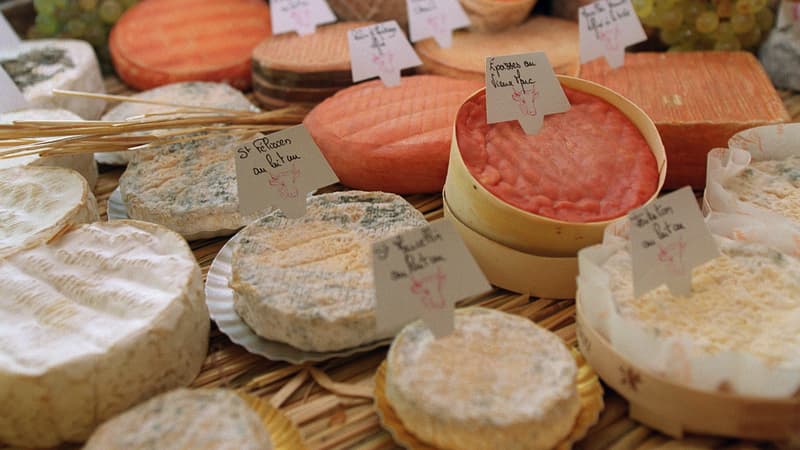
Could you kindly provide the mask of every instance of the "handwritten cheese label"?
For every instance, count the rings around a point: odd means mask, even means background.
[[[438,338],[452,333],[454,325],[454,306],[457,301],[489,291],[491,287],[451,223],[443,219],[421,228],[414,229],[373,244],[373,269],[377,303],[377,326],[379,333],[395,333],[404,325],[421,317]]]
[[[270,207],[278,208],[289,218],[301,217],[305,214],[307,194],[317,189],[337,182],[338,179],[304,126],[299,125],[266,136],[259,134],[236,149],[235,159],[240,213],[247,215],[265,211]]]
[[[655,200],[649,204],[629,213],[633,271],[634,295],[638,297],[664,284],[676,295],[687,295],[691,293],[691,272],[693,268],[719,256],[719,251],[714,240],[705,223],[691,188],[685,187]]]
[[[2,13],[0,13],[0,49],[13,48],[17,47],[20,43],[20,39],[10,24],[6,19]]]
[[[566,112],[570,108],[570,104],[544,52],[535,52],[515,55],[487,57],[486,62],[486,83],[487,123],[496,123],[517,120],[526,134],[536,134],[542,128],[544,115]]]
[[[610,67],[615,68],[623,66],[626,47],[646,40],[647,38],[643,28],[630,0],[599,0],[593,3],[579,8],[578,14],[580,35],[580,61],[584,63],[604,56]]]
[[[8,112],[26,108],[28,104],[26,99],[13,80],[1,66],[0,68],[0,113]]]
[[[274,35],[295,31],[302,36],[314,33],[318,25],[336,22],[336,17],[328,4],[325,0],[273,0],[270,2],[271,10],[271,15],[272,31]]]
[[[350,30],[348,36],[353,81],[358,82],[378,76],[386,86],[396,86],[400,84],[401,70],[418,66],[422,63],[402,30],[396,21],[394,20]]]
[[[800,2],[786,0],[782,0],[779,7],[776,22],[776,27],[780,30],[785,30],[794,26],[796,31],[800,34]]]
[[[469,26],[470,20],[458,0],[406,0],[409,19],[410,40],[414,42],[433,37],[439,46],[445,48],[450,48],[452,44],[452,34],[453,30]]]

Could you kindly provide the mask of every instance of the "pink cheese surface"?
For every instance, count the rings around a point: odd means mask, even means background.
[[[491,193],[508,204],[529,212],[557,220],[572,222],[597,222],[619,217],[647,201],[657,189],[659,176],[655,157],[640,131],[622,112],[600,98],[564,87],[572,107],[568,112],[545,116],[542,130],[537,135],[526,135],[517,122],[487,124],[485,93],[474,97],[461,108],[457,116],[456,133],[462,157],[470,173]]]

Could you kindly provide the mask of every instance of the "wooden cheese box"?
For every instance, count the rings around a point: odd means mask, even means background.
[[[624,66],[612,71],[603,58],[581,66],[581,77],[604,85],[628,98],[643,109],[655,123],[665,146],[669,168],[664,188],[678,188],[688,184],[697,190],[704,189],[707,153],[715,147],[727,147],[727,142],[736,132],[752,127],[789,121],[789,117],[780,98],[760,64],[752,54],[745,52],[690,52],[650,53],[627,53]]]

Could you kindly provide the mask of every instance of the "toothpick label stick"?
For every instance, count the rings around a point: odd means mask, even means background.
[[[578,13],[580,40],[580,59],[582,64],[604,56],[610,67],[617,68],[624,64],[625,48],[648,39],[630,0],[600,0],[579,8]]]
[[[0,69],[0,113],[3,113],[23,109],[27,107],[28,103],[24,96],[13,80],[1,66]]]
[[[458,0],[406,0],[409,21],[410,39],[414,42],[433,37],[441,48],[451,48],[453,30],[469,26],[470,20]]]
[[[295,31],[302,36],[311,34],[315,32],[318,25],[336,22],[336,17],[328,4],[325,0],[271,0],[271,13],[272,31],[274,35]]]
[[[386,22],[350,30],[348,36],[353,81],[358,82],[378,76],[386,86],[392,87],[400,84],[401,70],[422,65],[421,61],[400,27],[396,21],[392,20]]]

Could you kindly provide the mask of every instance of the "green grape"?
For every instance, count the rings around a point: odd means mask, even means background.
[[[684,4],[683,11],[683,15],[685,23],[694,23],[699,15],[706,10],[702,2],[695,1],[691,1]]]
[[[662,29],[676,29],[680,27],[683,21],[683,13],[681,9],[675,8],[659,13],[660,21],[660,25]]]
[[[664,29],[660,30],[659,35],[660,40],[665,44],[671,46],[676,44],[682,40],[683,36],[681,28],[675,29]]]
[[[714,50],[721,51],[737,51],[741,49],[741,45],[738,39],[733,35],[721,35],[716,41],[714,45]]]
[[[655,6],[657,11],[659,14],[676,7],[678,2],[677,0],[658,0]]]
[[[735,33],[731,24],[729,21],[720,21],[717,31],[716,31],[714,39],[719,41],[719,37],[723,36],[730,37],[734,37]]]
[[[654,0],[632,0],[632,4],[637,14],[640,18],[651,16],[654,8]]]
[[[760,10],[766,7],[767,1],[765,0],[737,0],[735,6],[735,11],[740,14],[754,14]]]
[[[123,6],[126,10],[136,4],[140,0],[123,0],[122,2]],[[652,2],[652,0],[648,0],[651,2]],[[642,0],[638,0],[640,1]]]
[[[81,9],[85,11],[94,11],[97,6],[98,0],[78,0],[78,3]]]
[[[36,12],[40,14],[51,15],[55,12],[55,4],[53,0],[34,0],[33,3]]]
[[[734,8],[732,0],[718,0],[716,9],[717,15],[721,18],[729,18],[733,13]]]
[[[756,26],[756,20],[754,15],[750,14],[742,15],[737,13],[731,17],[730,22],[735,33],[740,34],[748,32]]]
[[[711,33],[717,30],[719,23],[719,18],[715,11],[705,11],[699,15],[695,21],[695,26],[698,31],[702,33]]]
[[[35,26],[38,32],[39,32],[44,36],[54,36],[59,30],[58,21],[51,15],[39,13],[35,20]]]
[[[67,9],[68,5],[68,0],[53,0],[54,7],[59,10],[63,10]]]
[[[647,16],[643,17],[641,17],[641,20],[642,24],[647,26],[656,28],[660,27],[660,19],[658,15],[654,13],[652,13]]]
[[[67,22],[65,26],[65,30],[68,35],[73,38],[79,38],[83,36],[87,29],[86,23],[78,19],[72,19]]]
[[[749,32],[738,35],[738,38],[743,48],[753,48],[757,46],[761,41],[762,35],[761,30],[757,27],[753,27]]]
[[[693,44],[687,42],[683,42],[675,45],[671,45],[668,49],[668,52],[682,52],[693,51],[696,49]]]
[[[108,24],[113,24],[119,18],[123,11],[122,5],[115,0],[103,0],[99,7],[98,12],[100,19],[104,22]]]
[[[105,27],[98,23],[95,23],[89,26],[88,26],[85,32],[84,37],[89,43],[96,47],[101,47],[107,44],[107,31]]]
[[[756,13],[756,20],[761,31],[765,32],[771,30],[774,24],[774,15],[773,11],[769,8],[763,8]]]

